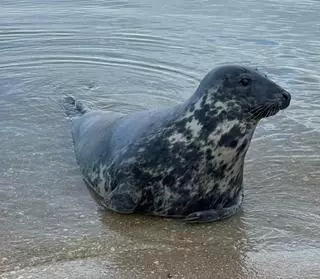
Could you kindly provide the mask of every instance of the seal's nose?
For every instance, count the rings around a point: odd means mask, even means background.
[[[282,103],[280,107],[281,111],[282,110],[286,108],[290,105],[291,97],[290,93],[284,90],[283,92],[282,90]]]

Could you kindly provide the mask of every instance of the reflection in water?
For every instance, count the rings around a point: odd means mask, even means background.
[[[133,247],[118,259],[120,265],[125,266],[131,270],[136,270],[138,274],[146,274],[152,277],[152,274],[159,274],[163,279],[167,275],[182,277],[187,276],[203,277],[212,278],[224,276],[229,277],[235,274],[243,278],[249,273],[245,265],[245,249],[246,239],[244,225],[239,215],[225,222],[218,222],[214,224],[196,225],[195,226],[186,224],[181,221],[151,217],[144,217],[140,216],[134,217],[108,213],[102,214],[102,219],[106,227],[118,233],[120,237],[124,236],[132,241]]]
[[[9,278],[234,278],[320,278],[320,188],[320,151],[319,144],[320,122],[320,58],[318,18],[320,11],[320,2],[315,0],[305,1],[244,1],[235,3],[231,1],[98,1],[12,1],[2,0],[0,12],[0,167],[0,277]],[[292,103],[289,109],[276,116],[261,122],[254,136],[245,164],[245,201],[242,213],[222,222],[194,226],[178,221],[138,215],[126,216],[99,211],[84,185],[74,159],[69,125],[58,104],[64,94],[71,94],[95,107],[127,112],[176,104],[189,97],[194,91],[201,77],[214,66],[228,62],[250,64],[258,67],[292,94]]]

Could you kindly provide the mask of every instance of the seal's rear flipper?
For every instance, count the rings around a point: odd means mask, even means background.
[[[65,97],[64,97],[62,105],[64,109],[65,114],[69,117],[73,117],[80,116],[87,112],[88,110],[83,104],[82,102],[78,101],[77,101],[71,96],[67,96]]]

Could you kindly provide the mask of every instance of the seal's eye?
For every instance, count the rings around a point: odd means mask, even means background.
[[[250,85],[251,81],[252,80],[246,77],[244,78],[242,78],[239,83],[241,83],[239,84],[245,87],[249,85]]]

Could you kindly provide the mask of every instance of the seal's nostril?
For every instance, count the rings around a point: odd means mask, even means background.
[[[283,91],[285,92],[282,92],[283,98],[286,100],[284,101],[290,102],[291,98],[290,92],[289,94],[287,91]]]
[[[284,99],[287,101],[290,100],[290,96],[287,92],[283,92],[282,94]]]
[[[291,99],[291,97],[290,93],[286,92],[288,91],[283,91],[282,93],[283,99],[282,104],[280,109],[284,109],[288,107],[290,103]]]
[[[283,96],[285,100],[289,100],[287,99],[289,98],[287,94],[283,93]]]

